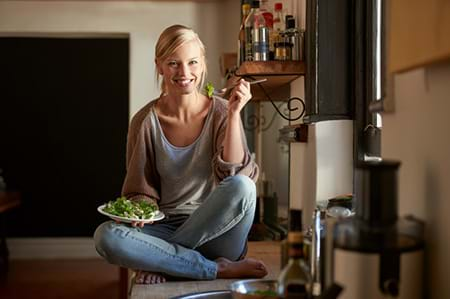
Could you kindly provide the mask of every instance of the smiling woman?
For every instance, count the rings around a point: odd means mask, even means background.
[[[155,50],[155,58],[157,77],[158,82],[162,75],[161,90],[166,94],[166,83],[176,83],[182,89],[197,87],[202,86],[205,80],[207,73],[207,69],[205,61],[205,47],[195,32],[190,30],[185,30],[184,35],[173,42],[167,39],[171,37],[177,30],[183,30],[183,27],[173,26],[166,29],[166,35],[161,35]],[[184,44],[183,51],[180,54],[180,47]],[[192,57],[183,57],[183,55],[192,54]]]
[[[241,110],[251,98],[249,83],[241,79],[233,89],[227,101],[218,97],[205,95],[200,92],[206,76],[205,47],[193,29],[180,25],[173,25],[163,31],[156,45],[155,61],[157,73],[161,78],[161,93],[159,97],[145,106],[134,116],[129,128],[127,150],[127,173],[121,194],[131,201],[145,201],[158,207],[167,217],[150,225],[140,221],[134,221],[129,225],[110,221],[99,226],[94,236],[97,251],[111,263],[138,270],[136,283],[163,283],[168,276],[208,280],[217,278],[262,277],[268,273],[262,261],[245,258],[247,247],[247,237],[253,220],[256,201],[256,191],[255,182],[258,176],[258,165],[253,161],[247,146],[240,116]]]

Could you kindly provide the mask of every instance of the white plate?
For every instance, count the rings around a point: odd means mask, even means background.
[[[107,212],[103,210],[107,204],[103,204],[97,208],[97,211],[102,214],[111,218],[111,219],[127,223],[131,223],[133,221],[142,222],[147,223],[161,220],[165,217],[164,213],[160,211],[156,211],[155,215],[149,219],[142,219],[123,217],[114,215]]]

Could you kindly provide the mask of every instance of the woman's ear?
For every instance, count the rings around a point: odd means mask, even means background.
[[[158,61],[155,57],[155,64],[158,71],[159,76],[160,75],[164,75],[163,74],[162,68],[158,62]]]

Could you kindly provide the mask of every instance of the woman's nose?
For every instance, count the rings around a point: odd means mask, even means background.
[[[190,70],[189,72],[189,68],[188,65],[184,64],[180,64],[180,66],[178,70],[180,76],[181,75],[185,75],[189,74]]]

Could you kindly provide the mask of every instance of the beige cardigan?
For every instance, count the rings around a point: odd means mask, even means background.
[[[160,178],[156,168],[157,153],[155,153],[151,136],[151,129],[150,112],[156,100],[149,103],[140,110],[137,113],[132,119],[128,132],[126,164],[127,164],[127,172],[122,189],[122,195],[133,200],[145,200],[153,203],[160,201]],[[243,163],[238,164],[225,162],[222,158],[223,144],[227,119],[227,101],[221,98],[215,97],[211,99],[215,101],[212,112],[213,148],[212,166],[216,184],[228,176],[232,176],[238,174],[246,175],[256,182],[259,172],[257,164],[252,159],[248,149],[243,128],[241,123],[242,139],[245,151],[245,155]]]

